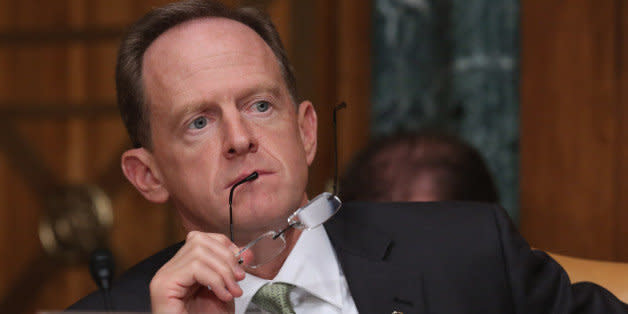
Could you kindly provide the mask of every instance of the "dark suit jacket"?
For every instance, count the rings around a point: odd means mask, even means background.
[[[568,277],[562,268],[542,251],[532,251],[501,208],[479,203],[444,202],[440,203],[347,203],[332,220],[326,223],[326,229],[339,259],[358,310],[362,313],[390,313],[394,310],[408,313],[628,313],[628,307],[603,288],[590,283],[571,285]],[[149,282],[157,270],[174,255],[182,244],[178,244],[160,252],[132,268],[115,283],[112,289],[115,310],[134,311],[150,311]],[[103,310],[103,297],[97,292],[77,302],[70,310]]]

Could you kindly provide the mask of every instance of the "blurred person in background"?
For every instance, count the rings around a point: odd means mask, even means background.
[[[353,160],[340,180],[341,200],[346,201],[358,200],[383,202],[388,201],[439,201],[450,200],[498,203],[498,194],[494,181],[484,160],[478,151],[458,137],[435,131],[420,131],[416,133],[403,132],[375,140]]]

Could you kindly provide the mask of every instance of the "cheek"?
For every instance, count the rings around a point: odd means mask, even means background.
[[[280,184],[282,189],[298,190],[306,184],[307,178],[307,161],[303,145],[294,121],[290,120],[286,120],[272,128],[267,127],[262,130],[260,129],[257,134],[264,135],[260,138],[260,145],[263,151],[266,151],[269,157],[277,163],[282,169],[282,179]]]
[[[285,156],[286,167],[291,177],[289,180],[293,188],[297,188],[297,190],[304,189],[307,182],[308,166],[306,153],[305,153],[301,139],[296,130],[295,130],[292,136],[284,136],[285,141],[282,143]]]
[[[181,148],[174,149],[165,157],[161,161],[164,171],[165,182],[169,190],[178,196],[200,193],[204,194],[211,193],[209,185],[215,178],[215,173],[211,171],[218,168],[214,159],[215,154],[211,152],[203,150],[195,150]]]
[[[280,132],[276,132],[270,140],[274,139],[275,143],[274,148],[276,152],[280,152],[282,154],[282,158],[286,163],[288,168],[307,168],[307,162],[302,140],[296,127],[291,124],[290,127],[286,127],[287,131]]]

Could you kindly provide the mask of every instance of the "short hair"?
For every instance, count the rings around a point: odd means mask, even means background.
[[[400,133],[376,140],[357,156],[342,177],[340,184],[340,196],[343,201],[361,200],[366,201],[393,201],[393,193],[405,195],[404,201],[408,200],[412,194],[412,183],[420,176],[426,175],[437,192],[437,200],[479,201],[496,203],[498,199],[497,191],[492,177],[481,155],[471,146],[455,136],[431,131],[422,131],[416,134]]]
[[[144,147],[151,148],[152,144],[150,132],[149,107],[146,100],[142,76],[143,57],[145,52],[155,39],[168,30],[182,23],[200,18],[217,17],[225,18],[240,22],[253,30],[263,39],[273,52],[278,62],[288,90],[292,99],[296,101],[296,79],[277,30],[267,15],[254,8],[230,8],[216,1],[208,0],[187,0],[169,4],[152,10],[130,27],[122,41],[118,53],[116,71],[116,86],[118,106],[123,121],[134,147]]]

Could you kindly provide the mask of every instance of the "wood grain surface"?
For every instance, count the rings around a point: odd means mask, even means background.
[[[628,249],[625,223],[627,218],[626,177],[625,165],[628,161],[626,153],[626,102],[625,97],[627,57],[625,47],[626,26],[625,1],[619,0],[597,1],[590,0],[558,1],[523,0],[522,4],[521,123],[521,227],[524,235],[534,246],[558,253],[589,258],[628,261]]]

